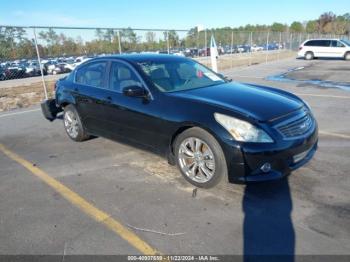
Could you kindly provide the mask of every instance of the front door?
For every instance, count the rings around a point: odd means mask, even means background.
[[[105,105],[105,111],[107,124],[109,127],[108,129],[112,136],[120,137],[121,136],[129,140],[133,141],[155,148],[160,141],[165,139],[160,132],[160,127],[162,124],[160,108],[160,100],[149,98],[130,97],[123,94],[123,88],[130,86],[140,86],[145,87],[145,85],[136,71],[130,66],[124,62],[113,61],[111,64],[109,76],[109,87],[108,96],[110,99],[110,104]]]
[[[332,40],[331,42],[331,46],[332,50],[331,50],[333,58],[334,57],[336,57],[340,58],[344,56],[346,50],[346,46],[344,44],[337,40]]]

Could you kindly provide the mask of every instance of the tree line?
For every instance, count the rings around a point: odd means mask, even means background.
[[[184,37],[180,37],[177,31],[171,30],[166,32],[162,32],[160,38],[156,33],[151,31],[145,32],[142,36],[130,28],[123,29],[119,31],[110,29],[106,30],[96,29],[93,38],[87,41],[80,36],[74,37],[69,36],[62,33],[57,33],[54,29],[50,28],[38,32],[39,50],[42,57],[66,56],[79,55],[88,55],[106,53],[119,53],[121,47],[122,52],[167,50],[168,46],[171,48],[180,48],[203,47],[209,44],[211,34],[214,34],[218,43],[225,44],[231,43],[233,36],[235,39],[235,43],[247,43],[249,38],[249,32],[254,32],[255,43],[265,41],[267,32],[271,33],[271,37],[275,35],[275,40],[278,41],[276,33],[281,32],[285,34],[310,34],[314,33],[323,34],[350,35],[350,14],[336,15],[331,12],[327,12],[320,15],[318,19],[303,22],[295,21],[289,25],[280,23],[274,23],[271,25],[247,25],[234,28],[230,27],[207,29],[208,35],[203,30],[199,31],[197,27],[191,28]],[[11,60],[25,58],[32,58],[36,57],[35,41],[32,37],[29,37],[25,29],[18,27],[0,27],[0,60]]]

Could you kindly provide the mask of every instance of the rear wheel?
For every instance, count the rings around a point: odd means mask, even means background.
[[[344,59],[349,61],[350,59],[350,52],[348,52],[344,55]]]
[[[304,55],[305,60],[313,60],[314,58],[314,54],[312,52],[309,52],[305,53],[305,57]]]
[[[78,113],[73,105],[68,105],[64,108],[64,112],[63,119],[64,125],[67,135],[73,140],[79,142],[86,140],[90,138],[89,134],[86,132],[84,128]]]
[[[195,127],[186,130],[177,137],[174,145],[177,164],[184,178],[192,184],[198,187],[209,188],[217,185],[225,177],[227,181],[227,167],[225,157],[221,147],[217,141],[211,134],[200,128]]]

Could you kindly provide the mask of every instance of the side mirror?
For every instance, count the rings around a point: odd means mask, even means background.
[[[218,73],[217,74],[227,82],[232,82],[232,79],[222,74]]]
[[[145,97],[147,94],[146,90],[143,87],[139,86],[126,86],[128,87],[124,87],[123,90],[122,89],[124,95],[130,97]]]

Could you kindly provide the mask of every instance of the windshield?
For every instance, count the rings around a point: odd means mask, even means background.
[[[347,45],[348,46],[350,46],[350,41],[342,39],[341,41]]]
[[[165,92],[173,92],[187,90],[209,86],[225,83],[225,80],[207,68],[196,62],[189,60],[183,60],[181,61],[154,61],[140,62],[139,64],[146,75],[148,75],[154,84],[160,91]]]

